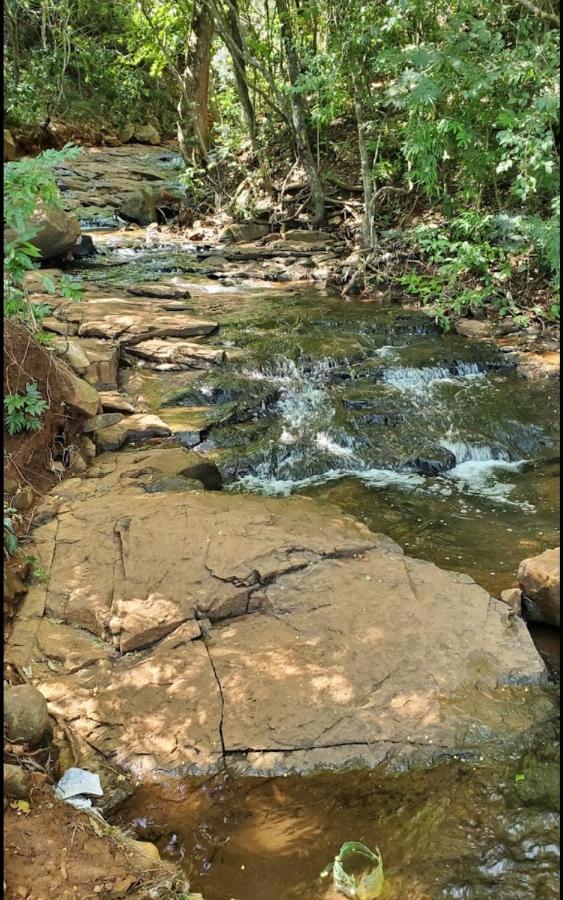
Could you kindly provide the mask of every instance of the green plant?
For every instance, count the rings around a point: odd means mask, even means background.
[[[33,217],[39,203],[61,209],[62,203],[53,172],[55,166],[75,157],[82,151],[77,147],[66,145],[61,151],[47,150],[35,158],[25,158],[16,162],[11,162],[4,166],[4,219],[6,224],[4,247],[4,315],[18,317],[35,331],[51,308],[46,304],[33,304],[29,301],[25,285],[25,275],[34,268],[34,262],[41,255],[32,242],[39,229],[33,223]],[[79,289],[64,277],[59,284],[60,294],[71,299],[79,298]],[[46,277],[45,286],[52,294],[57,292],[54,282]]]
[[[12,507],[4,500],[4,551],[6,555],[13,556],[18,549],[19,543],[15,530],[15,525],[21,522],[21,518],[16,509]]]
[[[28,383],[24,394],[7,394],[4,399],[6,426],[11,436],[26,431],[38,431],[42,426],[41,416],[49,407],[48,403],[42,398],[35,383]]]
[[[32,555],[27,555],[25,558],[25,562],[30,566],[30,577],[33,583],[46,583],[49,577],[48,573],[42,566],[37,558]]]

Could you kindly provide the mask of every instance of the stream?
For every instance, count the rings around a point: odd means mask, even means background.
[[[157,372],[141,368],[124,370],[123,391],[140,384],[155,413],[177,427],[174,439],[219,466],[225,491],[283,496],[302,493],[336,507],[397,541],[409,555],[431,560],[444,568],[468,573],[495,596],[512,585],[519,560],[559,544],[558,515],[559,465],[557,385],[551,380],[528,380],[517,374],[497,347],[439,331],[425,314],[395,306],[349,301],[303,284],[257,281],[236,266],[225,266],[219,249],[202,254],[194,247],[146,246],[142,237],[121,247],[109,232],[92,232],[101,254],[73,266],[72,275],[107,288],[180,277],[189,289],[188,309],[221,325],[206,342],[227,351],[228,363],[211,371]],[[381,848],[386,876],[385,898],[426,898],[550,898],[558,896],[558,735],[549,725],[518,756],[467,763],[458,759],[424,770],[405,772],[336,772],[304,777],[250,779],[223,773],[212,778],[142,786],[118,813],[119,823],[133,826],[139,839],[155,840],[164,856],[183,864],[206,900],[306,900],[335,897],[319,874],[347,839]],[[536,629],[536,641],[558,682],[558,652],[551,629]],[[556,683],[547,688],[556,700]]]

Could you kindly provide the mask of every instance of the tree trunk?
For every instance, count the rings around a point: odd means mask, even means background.
[[[377,241],[374,219],[374,185],[372,167],[366,137],[367,124],[364,117],[360,99],[357,94],[354,101],[357,124],[364,202],[364,212],[362,230],[362,245],[366,251],[371,252],[376,249]]]
[[[208,150],[211,122],[209,102],[210,68],[212,42],[214,30],[214,20],[206,4],[202,4],[194,19],[192,31],[194,44],[190,43],[186,56],[186,64],[182,78],[182,84],[178,106],[178,138],[182,154],[187,160],[190,154],[189,145],[193,143],[192,157],[194,163],[206,159]]]
[[[306,121],[305,107],[302,96],[298,93],[292,91],[291,98],[291,106],[293,126],[297,154],[304,167],[309,184],[314,220],[314,224],[319,225],[324,223],[326,214],[325,193],[314,159],[310,144]],[[281,25],[281,35],[286,57],[290,82],[293,88],[297,84],[300,72],[300,65],[298,53],[295,44],[288,4],[286,0],[275,0]]]
[[[256,124],[254,107],[250,95],[246,74],[246,64],[244,58],[244,46],[238,10],[238,0],[230,0],[228,16],[228,22],[233,42],[240,52],[231,54],[239,97],[245,118],[248,132],[254,152],[258,153],[259,148],[256,139]]]

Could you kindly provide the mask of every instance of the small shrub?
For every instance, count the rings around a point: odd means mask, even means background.
[[[38,431],[42,425],[42,415],[49,407],[48,403],[42,398],[35,383],[27,383],[25,394],[8,394],[4,399],[6,426],[11,436],[26,431]]]

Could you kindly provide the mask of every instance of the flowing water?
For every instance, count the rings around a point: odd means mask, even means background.
[[[208,342],[226,349],[230,361],[219,371],[146,374],[146,394],[155,398],[155,409],[164,419],[182,416],[195,452],[218,463],[227,490],[285,496],[296,492],[325,500],[398,541],[406,552],[470,574],[495,595],[512,585],[519,560],[559,544],[558,517],[559,455],[557,390],[552,381],[529,381],[518,375],[496,347],[441,333],[425,315],[403,309],[341,299],[310,288],[209,280],[215,261],[185,251],[116,249],[87,267],[87,280],[118,285],[180,275],[191,279],[193,312],[221,322],[221,329]],[[450,762],[430,770],[397,774],[376,772],[336,773],[305,778],[244,779],[228,776],[141,788],[120,815],[121,822],[133,823],[140,838],[157,839],[164,855],[184,863],[207,900],[315,900],[332,896],[318,876],[345,840],[361,840],[381,848],[386,874],[385,898],[549,898],[557,896],[558,818],[555,734],[542,734],[525,755],[479,765]],[[557,665],[543,634],[546,652]]]
[[[278,495],[301,493],[323,498],[397,540],[409,554],[429,558],[444,567],[468,572],[494,594],[511,586],[520,559],[559,544],[558,517],[559,459],[558,386],[551,381],[529,381],[516,374],[504,355],[492,346],[441,333],[425,314],[343,300],[308,288],[228,287],[200,276],[215,269],[213,258],[160,250],[136,254],[121,265],[111,253],[107,264],[88,271],[88,279],[120,284],[188,273],[194,290],[190,305],[196,313],[217,319],[223,327],[209,342],[224,347],[234,360],[221,373],[207,373],[194,380],[192,373],[169,376],[160,401],[206,432],[196,451],[218,463],[229,490]]]

